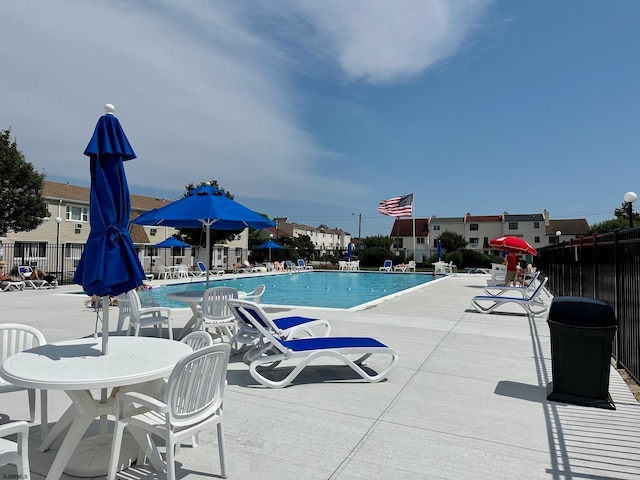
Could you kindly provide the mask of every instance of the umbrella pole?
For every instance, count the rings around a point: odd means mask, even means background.
[[[209,287],[209,273],[211,266],[211,261],[210,238],[210,224],[208,221],[206,224],[206,241],[207,257],[206,280],[206,289],[210,288]]]
[[[102,355],[108,355],[108,343],[109,321],[109,307],[110,301],[109,296],[101,296],[101,301],[103,313],[102,338]]]

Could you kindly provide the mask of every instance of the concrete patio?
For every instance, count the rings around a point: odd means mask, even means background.
[[[270,390],[255,383],[239,356],[231,358],[224,404],[226,445],[231,479],[343,479],[640,479],[640,406],[613,367],[611,371],[610,392],[618,409],[612,411],[546,401],[546,386],[551,380],[549,329],[544,316],[531,321],[516,307],[508,314],[482,314],[469,310],[470,299],[483,291],[487,275],[460,274],[437,280],[423,287],[359,311],[266,307],[267,311],[280,316],[298,314],[329,319],[335,335],[372,336],[399,351],[400,363],[388,380],[377,384],[364,383],[343,365],[309,367],[290,387]],[[49,342],[91,335],[94,331],[95,313],[83,304],[87,297],[76,294],[78,286],[66,286],[53,290],[0,292],[0,322],[27,323],[41,330]],[[179,479],[218,479],[219,466],[214,431],[200,435],[200,447],[182,447],[176,467]],[[40,426],[32,426],[30,444],[31,480],[44,478],[60,440],[48,452],[38,452]],[[1,422],[29,417],[25,391],[0,395]],[[70,403],[64,392],[49,391],[49,418],[54,422]],[[121,479],[164,478],[146,467],[133,467],[121,473]],[[190,309],[176,311],[177,329],[189,319]],[[0,467],[3,478],[15,478],[14,467]],[[112,319],[117,318],[117,309],[111,309]]]

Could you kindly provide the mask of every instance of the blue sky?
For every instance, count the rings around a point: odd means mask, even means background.
[[[131,192],[173,199],[181,197],[186,183],[215,179],[241,203],[260,212],[315,226],[325,224],[357,234],[359,214],[362,219],[362,236],[388,234],[394,219],[377,214],[379,200],[414,192],[417,217],[537,213],[547,209],[553,219],[584,218],[591,224],[611,218],[626,191],[640,192],[640,77],[639,30],[640,2],[633,0],[393,0],[308,0],[130,1],[31,0],[4,2],[0,23],[1,50],[0,129],[11,128],[23,153],[48,179],[89,186],[88,160],[82,154],[105,103],[111,102],[139,158],[125,164]]]

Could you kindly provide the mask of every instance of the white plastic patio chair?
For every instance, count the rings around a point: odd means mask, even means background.
[[[226,375],[230,351],[229,344],[217,344],[193,352],[184,357],[178,362],[169,376],[162,401],[142,393],[130,392],[121,392],[116,395],[116,421],[109,465],[108,479],[112,480],[116,479],[116,473],[125,427],[129,430],[145,455],[157,471],[166,471],[167,480],[176,480],[175,463],[176,447],[182,442],[200,432],[216,426],[221,477],[228,478],[223,425],[223,397],[226,384]],[[158,437],[166,447],[166,462],[162,459],[156,441]],[[210,471],[207,467],[206,473],[210,476]]]
[[[26,421],[16,421],[0,425],[0,466],[11,464],[15,465],[17,469],[17,478],[21,479],[25,479],[29,478],[30,470],[28,455],[28,447],[29,427]],[[5,437],[16,434],[18,440],[14,442]],[[11,478],[14,476],[4,474],[4,478]]]
[[[128,309],[129,325],[127,331],[127,336],[132,334],[139,336],[141,328],[152,326],[156,328],[158,336],[162,338],[162,326],[167,325],[169,339],[173,340],[173,332],[171,318],[171,309],[166,307],[151,307],[143,308],[138,294],[135,289],[118,296],[118,307],[123,301],[123,311]],[[119,314],[118,328],[121,328],[120,323],[120,316]],[[121,315],[125,316],[128,314],[124,313]]]
[[[260,300],[266,289],[266,286],[263,284],[259,284],[255,289],[250,292],[249,292],[242,298],[245,300],[250,301],[256,303],[260,303]]]
[[[202,326],[202,330],[208,331],[213,328],[212,334],[220,338],[223,342],[225,334],[230,341],[234,334],[236,327],[235,317],[227,304],[227,300],[239,298],[237,289],[230,287],[213,287],[206,290],[203,295],[201,304]]]
[[[47,343],[43,334],[35,328],[27,325],[19,324],[8,323],[4,324],[0,324],[0,364],[9,357],[15,354]],[[28,401],[31,423],[35,423],[35,389],[28,389],[9,383],[0,376],[0,393],[5,393],[23,390],[28,390]],[[40,390],[41,414],[41,437],[44,438],[48,430],[47,390]]]

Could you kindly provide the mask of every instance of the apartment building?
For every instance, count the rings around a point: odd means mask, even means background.
[[[277,227],[265,230],[264,236],[274,235],[274,239],[284,235],[294,238],[304,235],[308,236],[314,244],[316,252],[320,255],[338,255],[346,250],[351,240],[351,234],[343,230],[326,227],[314,227],[290,221],[287,217],[274,218]]]
[[[90,231],[89,218],[89,205],[90,189],[65,183],[44,181],[43,196],[50,214],[39,227],[27,232],[9,232],[6,237],[0,237],[0,260],[4,260],[11,267],[19,264],[37,266],[47,271],[72,273],[77,265]],[[193,266],[199,260],[206,259],[205,249],[194,247],[160,249],[153,247],[178,231],[171,227],[130,225],[130,231],[133,242],[145,271],[152,272],[156,265],[163,264],[169,265],[183,263]],[[248,259],[248,228],[231,241],[214,246],[212,264],[217,267],[228,268],[234,263]],[[146,211],[164,206],[174,200],[131,194],[131,218],[135,217]]]
[[[423,256],[430,257],[437,251],[438,241],[443,232],[452,232],[463,236],[468,243],[467,248],[489,254],[496,254],[500,252],[489,247],[489,241],[500,236],[509,235],[523,238],[535,248],[540,248],[550,244],[589,234],[589,225],[585,219],[550,220],[548,210],[540,213],[526,214],[511,214],[507,212],[497,215],[476,216],[469,213],[461,217],[440,217],[434,216],[422,219],[415,219],[416,229],[416,246],[415,259],[420,262]],[[393,249],[398,254],[404,249],[411,253],[413,242],[413,219],[396,219],[391,231],[391,236],[394,240]]]

